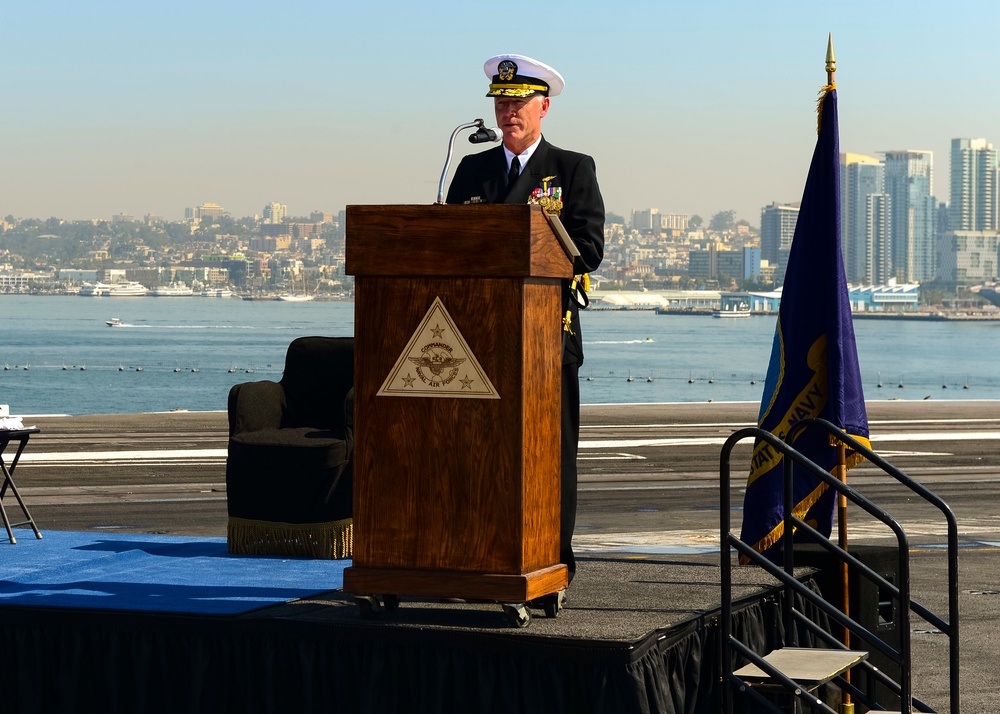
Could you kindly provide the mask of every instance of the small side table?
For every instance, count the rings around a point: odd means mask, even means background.
[[[0,430],[0,469],[3,475],[3,482],[0,488],[0,513],[11,544],[15,544],[16,540],[12,529],[19,526],[30,525],[34,532],[37,539],[41,539],[42,535],[33,520],[18,491],[13,479],[13,473],[31,435],[41,431],[36,427],[22,429],[10,430]],[[27,520],[17,523],[11,523],[3,506],[3,499],[9,489],[13,493],[24,515]],[[17,442],[18,446],[8,468],[4,461],[3,453],[11,442]]]

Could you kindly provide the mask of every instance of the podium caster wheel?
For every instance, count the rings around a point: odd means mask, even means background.
[[[382,596],[382,601],[384,609],[388,612],[396,611],[399,607],[400,601],[398,595],[392,594],[386,594]]]
[[[355,602],[359,609],[360,616],[364,619],[376,619],[381,613],[382,608],[377,598],[369,595],[361,595],[354,598]]]
[[[543,597],[543,607],[546,618],[554,618],[558,616],[559,612],[563,609],[565,601],[565,590],[562,590]]]
[[[538,609],[543,610],[547,618],[553,618],[557,617],[559,612],[564,608],[566,600],[566,589],[530,600],[527,606],[533,609]]]
[[[531,613],[524,603],[510,604],[501,604],[503,610],[504,618],[509,626],[517,628],[523,628],[529,626],[531,619]]]

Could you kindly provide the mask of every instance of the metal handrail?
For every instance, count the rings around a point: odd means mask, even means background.
[[[904,664],[901,685],[866,663],[861,665],[903,700],[904,710],[934,711],[908,691],[910,671],[909,611],[914,612],[950,637],[950,686],[951,711],[957,713],[960,705],[957,576],[957,522],[949,506],[935,494],[887,462],[866,446],[825,419],[808,419],[793,425],[783,441],[758,428],[743,429],[733,434],[724,446],[720,459],[720,486],[722,493],[721,523],[722,527],[722,577],[724,593],[731,593],[730,548],[735,547],[738,552],[761,566],[785,585],[786,605],[784,609],[786,633],[794,639],[793,618],[797,617],[812,631],[826,641],[836,641],[795,609],[790,593],[797,592],[864,640],[882,651],[893,661]],[[900,653],[848,617],[851,625],[846,625],[839,610],[831,612],[823,606],[827,603],[799,583],[793,574],[792,538],[783,541],[784,569],[780,569],[730,532],[730,491],[729,456],[736,443],[750,436],[762,439],[788,457],[784,463],[786,533],[796,532],[805,534],[854,567],[898,600],[904,621]],[[943,512],[948,526],[949,623],[909,597],[909,571],[905,533],[889,515],[789,446],[799,433],[811,425],[817,425]],[[900,544],[899,555],[901,589],[890,583],[800,519],[791,515],[791,477],[793,464],[799,464],[836,491],[843,494],[893,530]],[[725,655],[726,643],[741,652],[745,647],[732,644],[729,597],[723,597],[723,670],[728,678],[739,679],[732,675],[731,659]],[[731,706],[728,689],[724,688],[727,706]],[[853,685],[845,683],[850,692],[859,692]],[[760,659],[756,654],[746,657],[752,661]]]
[[[784,585],[786,589],[785,598],[790,597],[790,591],[802,596],[844,627],[849,627],[867,641],[872,643],[895,662],[902,665],[903,661],[901,654],[862,625],[845,615],[833,605],[818,596],[790,573],[775,565],[739,538],[731,535],[731,544],[740,555],[744,555],[755,564],[760,566]],[[785,619],[786,638],[792,632],[794,646],[794,630],[789,619]],[[786,608],[783,613],[788,613],[793,608]]]
[[[882,685],[896,696],[901,696],[900,684],[866,660],[858,663],[857,667],[863,670],[871,679],[869,683],[870,690],[867,694],[862,692],[848,682],[843,682],[841,686],[846,691],[857,697],[874,699],[873,689],[876,682]],[[849,649],[845,644],[818,625],[803,613],[795,610],[796,621],[820,640],[832,648],[845,650]],[[934,712],[932,708],[916,696],[912,696],[913,708],[920,712]]]
[[[911,602],[911,609],[924,619],[949,637],[949,669],[950,711],[954,714],[960,713],[960,658],[958,580],[958,535],[957,520],[950,506],[936,494],[888,462],[864,444],[827,420],[816,418],[810,418],[793,425],[785,436],[785,441],[792,442],[799,433],[812,426],[819,427],[863,457],[939,510],[944,516],[947,526],[948,610],[948,623],[919,603]]]
[[[793,538],[783,537],[784,570],[778,568],[731,532],[730,501],[730,454],[736,443],[750,436],[767,442],[784,456],[785,534],[792,534],[794,527],[809,526],[792,515],[792,465],[797,464],[889,527],[896,535],[899,547],[901,588],[897,588],[902,621],[901,650],[903,660],[900,685],[903,711],[907,714],[911,711],[909,620],[910,605],[909,601],[908,548],[906,536],[897,522],[875,504],[835,478],[781,439],[760,428],[751,427],[737,430],[725,441],[720,456],[720,512],[722,603],[720,624],[722,671],[726,682],[734,678],[731,657],[726,653],[734,648],[767,672],[763,658],[750,651],[731,635],[731,595],[732,581],[730,548],[735,547],[739,553],[761,566],[785,584],[785,635],[795,640],[792,612],[793,608],[793,592],[799,592],[811,602],[850,630],[859,632],[865,640],[882,641],[794,579]],[[729,687],[723,687],[723,698],[726,711],[731,711],[732,699]],[[872,570],[859,563],[864,571]],[[792,692],[798,686],[793,683]]]

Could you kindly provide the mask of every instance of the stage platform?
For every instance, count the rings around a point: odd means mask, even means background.
[[[564,610],[554,619],[537,609],[528,628],[510,628],[496,603],[454,604],[403,597],[399,608],[376,619],[362,619],[352,598],[338,589],[344,562],[246,558],[249,580],[259,592],[287,592],[291,598],[277,603],[201,612],[156,611],[156,583],[144,582],[145,599],[137,606],[107,608],[94,595],[109,578],[123,592],[131,573],[96,578],[86,560],[65,566],[81,568],[80,574],[62,573],[65,583],[88,583],[76,605],[40,597],[34,603],[0,601],[0,701],[12,711],[27,712],[490,712],[713,712],[718,704],[717,621],[720,595],[718,555],[636,556],[613,554],[582,558]],[[781,638],[777,606],[780,595],[771,580],[756,568],[735,569],[736,633],[757,650],[767,651]],[[173,552],[169,567],[190,571],[204,557],[216,558],[216,569],[231,568],[242,559],[216,553],[217,538],[163,544],[160,536],[159,553]],[[330,572],[329,590],[315,592],[315,575],[302,589],[313,593],[300,598],[283,571],[305,564]],[[211,601],[211,589],[236,591],[248,584],[229,583],[223,572],[223,584],[198,586],[201,598]],[[175,578],[162,565],[157,571],[165,589],[177,593]],[[82,549],[103,558],[125,547]],[[17,545],[0,544],[0,558],[29,543],[20,539]]]

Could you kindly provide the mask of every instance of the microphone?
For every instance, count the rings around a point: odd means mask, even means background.
[[[448,146],[448,151],[440,179],[436,204],[444,204],[444,185],[454,149],[454,143],[459,132],[465,129],[477,128],[476,132],[469,138],[471,143],[492,142],[498,141],[503,137],[500,128],[486,129],[483,119],[479,118],[471,122],[466,123],[459,126],[452,132]]]
[[[489,142],[496,142],[502,140],[502,131],[497,127],[492,128],[480,127],[476,132],[469,136],[469,142],[475,144]]]

